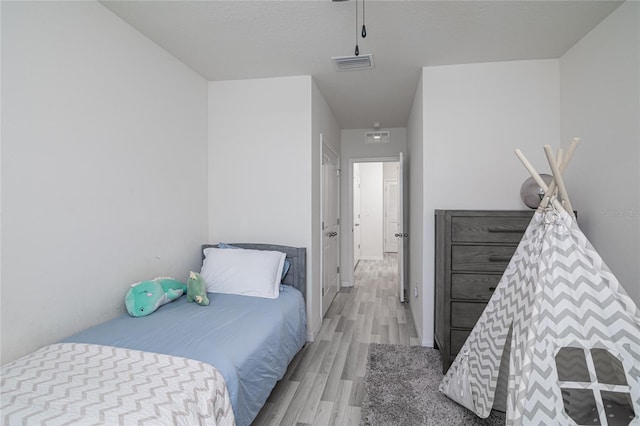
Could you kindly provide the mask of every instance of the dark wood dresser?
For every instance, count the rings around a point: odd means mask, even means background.
[[[435,342],[441,353],[444,373],[446,372],[476,323],[493,293],[535,211],[435,210],[436,234],[435,267]]]

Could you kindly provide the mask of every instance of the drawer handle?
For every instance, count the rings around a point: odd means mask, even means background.
[[[493,291],[497,288],[495,287],[489,287],[490,292],[491,291]]]
[[[487,232],[494,233],[517,233],[522,234],[527,230],[525,229],[509,229],[493,227],[489,227]]]
[[[511,258],[512,257],[502,256],[490,256],[489,259],[490,262],[509,262]]]

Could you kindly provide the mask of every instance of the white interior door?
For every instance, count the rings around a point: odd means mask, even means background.
[[[322,242],[322,307],[324,317],[339,288],[339,179],[338,156],[323,142],[322,147],[322,166],[321,170],[322,176]]]
[[[384,185],[384,252],[389,253],[394,253],[398,251],[398,243],[399,239],[395,235],[398,231],[398,181],[385,180]]]
[[[399,158],[397,198],[398,202],[397,206],[398,218],[397,234],[396,234],[398,241],[398,289],[400,302],[405,302],[405,298],[406,280],[408,276],[407,269],[408,263],[405,254],[408,247],[408,229],[405,229],[405,225],[406,221],[404,205],[405,200],[404,193],[405,171],[404,156],[401,151]]]
[[[354,256],[353,261],[353,269],[355,270],[361,257],[361,233],[360,214],[361,216],[360,207],[361,198],[360,185],[360,177],[359,166],[356,162],[353,166],[353,208],[353,252]]]

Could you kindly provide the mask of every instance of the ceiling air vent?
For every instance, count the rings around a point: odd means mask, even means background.
[[[389,143],[389,131],[369,131],[365,133],[365,143],[370,144]]]
[[[374,67],[373,57],[372,54],[364,54],[357,56],[350,56],[332,57],[335,63],[336,69],[340,71],[370,69]]]

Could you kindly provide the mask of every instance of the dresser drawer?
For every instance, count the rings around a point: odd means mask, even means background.
[[[451,330],[450,341],[450,350],[453,355],[457,354],[460,350],[466,341],[472,330]]]
[[[451,275],[451,298],[456,299],[463,299],[488,301],[491,297],[496,287],[502,276],[497,274],[457,274],[455,273]]]
[[[531,216],[517,217],[503,217],[495,216],[473,217],[455,216],[451,218],[451,241],[455,242],[508,243],[518,243],[521,239],[531,219]]]
[[[486,306],[486,303],[462,302],[451,302],[451,326],[459,328],[473,328],[480,317]]]
[[[451,248],[451,271],[457,271],[492,272],[504,272],[517,246],[499,246],[477,245],[468,246],[464,245],[453,245]]]

